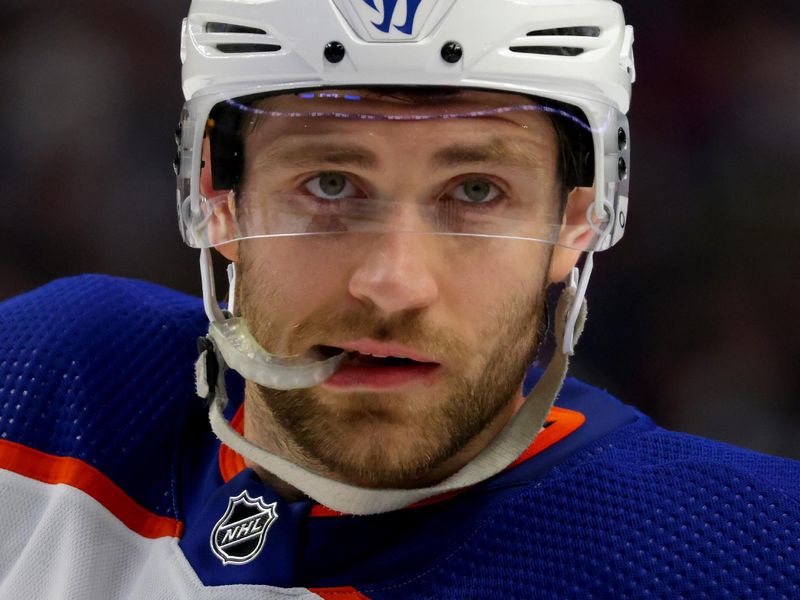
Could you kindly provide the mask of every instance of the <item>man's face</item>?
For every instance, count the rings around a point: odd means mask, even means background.
[[[294,356],[321,345],[349,352],[342,367],[328,382],[310,389],[281,392],[248,384],[246,434],[263,445],[288,447],[317,466],[359,485],[395,487],[417,484],[490,431],[496,433],[513,412],[525,371],[534,354],[552,247],[533,241],[439,234],[444,218],[450,227],[487,221],[480,214],[532,200],[543,221],[560,212],[560,187],[557,180],[557,141],[554,127],[542,112],[502,112],[479,118],[383,121],[378,122],[339,118],[259,118],[246,139],[246,166],[236,219],[285,224],[288,210],[277,214],[275,206],[303,205],[288,217],[311,233],[325,228],[337,233],[251,239],[239,242],[239,306],[255,338],[271,353]],[[483,92],[462,92],[442,105],[421,105],[384,98],[364,99],[352,112],[412,115],[531,103],[526,97]],[[293,95],[261,101],[271,111],[289,111],[299,102]],[[302,109],[328,113],[332,105],[325,98],[306,99]],[[362,211],[370,198],[383,209],[378,225]],[[360,207],[354,217],[343,209],[348,197]]]

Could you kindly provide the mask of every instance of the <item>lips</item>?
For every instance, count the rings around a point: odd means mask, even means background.
[[[356,389],[385,390],[417,384],[429,386],[434,382],[441,365],[422,353],[402,345],[366,339],[343,343],[334,347],[347,354],[338,371],[322,385],[325,387],[339,389]]]

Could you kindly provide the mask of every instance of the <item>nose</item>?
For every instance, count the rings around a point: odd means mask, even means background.
[[[387,315],[430,306],[437,299],[439,291],[432,267],[437,258],[435,237],[403,232],[387,232],[374,235],[373,240],[365,249],[363,258],[354,271],[349,282],[349,292],[353,297],[362,302],[370,303]]]

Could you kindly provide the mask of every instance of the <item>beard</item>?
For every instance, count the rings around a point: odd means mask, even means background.
[[[276,390],[247,382],[248,418],[254,423],[255,441],[274,448],[314,471],[325,472],[351,484],[371,488],[408,488],[427,483],[431,474],[455,457],[504,413],[517,396],[524,377],[537,352],[545,295],[542,288],[510,297],[490,315],[479,315],[485,322],[480,339],[487,341],[482,347],[470,347],[457,333],[430,322],[423,310],[409,310],[389,318],[378,315],[376,309],[365,306],[356,313],[320,308],[292,328],[287,345],[298,347],[303,340],[315,345],[323,340],[370,339],[396,342],[419,350],[430,356],[448,357],[448,364],[465,366],[458,374],[449,369],[433,386],[412,392],[330,392],[321,388]],[[247,262],[243,253],[238,294],[243,314],[256,340],[265,348],[280,335],[267,305],[274,305],[278,295],[259,289],[248,289]]]

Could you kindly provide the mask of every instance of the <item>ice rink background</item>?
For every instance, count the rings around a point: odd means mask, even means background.
[[[633,169],[629,226],[622,245],[598,257],[589,296],[591,317],[572,372],[642,408],[666,426],[800,459],[800,192],[800,4],[793,0],[630,0],[622,3],[636,30],[637,81],[632,110]],[[89,271],[146,279],[193,293],[200,291],[195,252],[182,246],[174,218],[173,133],[180,107],[179,26],[189,2],[144,0],[2,1],[0,7],[4,33],[0,39],[0,300],[59,277]]]

